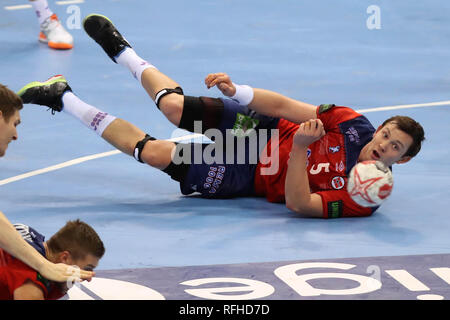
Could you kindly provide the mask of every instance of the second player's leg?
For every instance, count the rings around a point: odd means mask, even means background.
[[[73,37],[63,26],[57,15],[53,13],[49,6],[46,0],[30,0],[31,3],[36,13],[40,26],[39,41],[47,44],[50,48],[57,49],[69,49],[73,48]]]
[[[144,88],[150,97],[165,116],[176,126],[189,131],[194,132],[194,120],[202,122],[202,130],[206,130],[210,128],[216,128],[220,122],[223,109],[223,104],[220,99],[215,99],[203,97],[192,97],[184,96],[182,89],[178,83],[160,71],[153,65],[140,57],[108,18],[97,14],[87,16],[83,23],[84,28],[88,35],[98,43],[113,61],[127,68]],[[196,131],[198,134],[203,132]]]
[[[172,155],[175,150],[175,145],[173,142],[162,140],[155,140],[151,139],[145,142],[142,147],[142,150],[136,150],[139,141],[141,141],[145,138],[146,133],[134,125],[125,120],[117,118],[106,127],[101,136],[106,141],[122,152],[136,158],[138,152],[140,153],[139,156],[142,162],[149,164],[151,166],[162,170],[169,166],[172,160]]]
[[[108,18],[104,16],[96,14],[91,14],[86,17],[83,22],[83,26],[88,35],[99,44],[102,48],[113,61],[127,68],[145,89],[150,97],[157,105],[163,113],[174,125],[179,126],[182,114],[184,99],[180,86],[173,80],[159,71],[156,67],[140,57]],[[173,89],[177,93],[171,93]]]
[[[163,90],[179,88],[181,86],[169,77],[155,68],[146,68],[141,76],[141,83],[144,88],[150,97],[155,102],[157,94]],[[171,123],[178,127],[179,127],[183,111],[184,101],[184,95],[175,93],[171,93],[165,95],[159,99],[158,106],[161,111]]]
[[[23,87],[18,93],[24,103],[30,103],[44,105],[50,107],[55,112],[65,112],[76,118],[83,123],[83,124],[116,148],[124,153],[134,157],[138,161],[148,164],[159,169],[164,169],[170,165],[172,159],[172,155],[175,151],[175,145],[172,141],[156,140],[134,125],[122,119],[117,118],[83,101],[74,94],[63,76],[55,76],[44,82],[33,82]]]

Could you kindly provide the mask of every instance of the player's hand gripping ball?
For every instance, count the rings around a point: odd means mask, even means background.
[[[389,168],[380,161],[364,161],[356,164],[351,170],[348,179],[347,190],[352,199],[358,204],[365,207],[370,207],[379,206],[391,193],[393,186],[393,177]]]

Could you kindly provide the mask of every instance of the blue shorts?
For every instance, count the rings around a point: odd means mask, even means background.
[[[212,133],[204,132],[215,144],[188,144],[191,161],[187,173],[180,185],[181,192],[186,195],[198,191],[204,198],[225,198],[241,196],[254,196],[254,178],[259,156],[271,137],[271,129],[276,129],[279,119],[262,115],[245,107],[230,99],[221,99],[224,104],[223,116],[217,129]],[[216,136],[222,134],[222,138]]]

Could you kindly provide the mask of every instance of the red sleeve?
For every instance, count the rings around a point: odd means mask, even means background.
[[[370,208],[361,206],[354,202],[346,190],[329,190],[325,191],[315,192],[320,195],[322,199],[323,209],[323,217],[326,218],[351,217],[361,217],[370,216],[378,207]]]
[[[361,116],[361,115],[352,109],[347,107],[342,106],[328,105],[322,105],[318,106],[316,112],[318,117],[322,122],[326,131],[330,131],[331,129],[336,128],[338,124]]]
[[[3,283],[4,287],[8,288],[9,296],[12,300],[15,290],[23,285],[26,281],[30,281],[39,287],[43,292],[45,298],[47,297],[48,293],[45,283],[47,280],[43,279],[37,272],[21,261],[13,257],[7,253],[3,251],[3,256],[4,260],[1,266],[2,278]]]

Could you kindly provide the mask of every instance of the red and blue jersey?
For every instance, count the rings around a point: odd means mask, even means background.
[[[362,148],[371,140],[375,130],[367,118],[351,109],[346,107],[330,105],[322,105],[317,108],[317,117],[323,122],[326,135],[319,140],[310,145],[307,151],[307,168],[310,188],[310,192],[319,194],[322,198],[323,210],[323,218],[329,218],[351,216],[370,216],[377,208],[362,207],[353,201],[346,190],[347,178],[352,167],[356,164]],[[273,149],[272,145],[269,141],[264,152],[271,157],[277,151],[279,160],[278,171],[274,174],[266,175],[262,174],[262,170],[274,165],[270,162],[265,164],[260,161],[256,169],[254,185],[256,195],[264,196],[271,202],[285,202],[285,185],[289,156],[292,147],[293,137],[298,129],[299,125],[280,118],[278,126],[279,131],[278,144],[273,144],[277,150]]]
[[[44,278],[36,271],[21,261],[0,248],[0,300],[10,300],[14,299],[14,291],[27,282],[31,282],[41,289],[46,300],[55,300],[61,298],[63,295],[62,291],[58,288],[57,284]],[[44,236],[42,235],[32,228],[21,224],[14,225],[16,229],[28,243],[36,249],[39,253],[45,257]]]
[[[283,119],[269,117],[259,114],[229,99],[224,99],[224,114],[218,128],[225,137],[228,129],[240,128],[250,131],[254,129],[257,133],[255,143],[251,144],[251,139],[245,139],[244,149],[240,153],[233,142],[231,146],[215,152],[222,155],[221,159],[227,159],[230,154],[233,161],[229,163],[206,162],[201,156],[209,145],[190,144],[191,155],[195,155],[195,149],[199,147],[201,161],[197,164],[193,156],[186,177],[179,183],[183,194],[198,192],[205,198],[223,198],[241,196],[265,196],[269,202],[285,202],[285,184],[289,155],[291,151],[294,135],[298,129],[299,125]],[[317,117],[323,122],[326,133],[324,137],[309,146],[307,164],[310,191],[319,194],[322,199],[324,218],[351,216],[369,216],[377,209],[362,207],[353,201],[346,190],[347,177],[351,169],[357,162],[361,150],[372,138],[375,130],[366,117],[349,108],[331,105],[322,105],[317,108]],[[260,145],[262,151],[254,164],[250,159],[251,150],[259,150]],[[277,132],[276,138],[271,133],[273,129]],[[245,161],[239,161],[242,154]],[[261,132],[268,132],[264,136]]]

